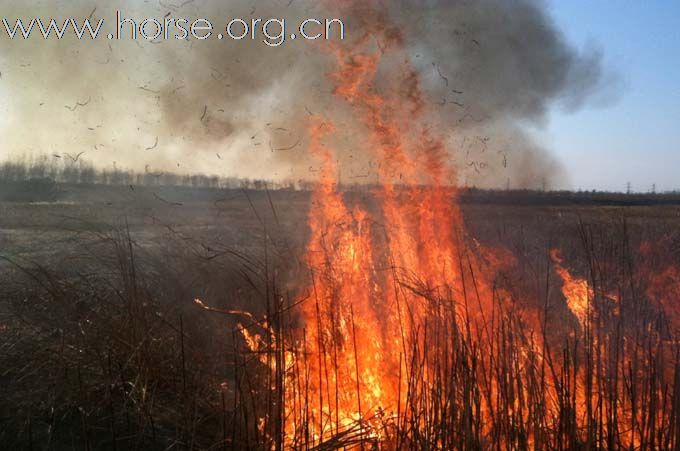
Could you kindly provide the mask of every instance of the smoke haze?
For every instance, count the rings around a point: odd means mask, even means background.
[[[83,157],[98,166],[192,172],[277,180],[315,178],[314,161],[307,155],[306,122],[311,114],[322,113],[335,120],[339,133],[333,145],[337,149],[343,182],[374,181],[375,165],[350,131],[357,127],[347,109],[332,94],[333,87],[327,76],[334,62],[324,48],[328,43],[295,40],[274,48],[257,41],[172,41],[164,42],[57,39],[9,40],[5,35],[0,40],[0,56],[3,144],[1,155],[47,155],[86,152]],[[546,14],[543,3],[527,0],[505,1],[397,0],[384,3],[384,13],[402,31],[411,64],[417,69],[429,102],[429,120],[448,141],[452,163],[459,168],[459,183],[480,186],[536,187],[547,183],[562,184],[566,175],[560,163],[528,137],[527,127],[543,125],[553,104],[571,110],[582,108],[601,88],[604,80],[600,53],[593,51],[581,52],[569,46]],[[338,17],[344,20],[349,41],[369,32],[373,22],[365,16],[365,2],[338,2],[339,7],[308,0],[229,1],[158,2],[121,2],[112,7],[108,2],[78,1],[31,1],[23,4],[2,0],[0,12],[12,23],[17,18],[104,18],[107,33],[118,9],[133,19],[173,17],[207,18],[220,27],[231,17],[285,18],[292,25],[308,18]],[[381,71],[391,70],[389,59]]]

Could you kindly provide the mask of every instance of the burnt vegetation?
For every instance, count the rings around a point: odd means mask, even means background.
[[[45,147],[69,151],[2,163],[0,175],[0,447],[11,449],[277,449],[466,449],[680,449],[679,242],[678,193],[623,195],[618,193],[454,190],[455,180],[468,185],[546,186],[564,172],[560,164],[534,140],[525,126],[545,123],[556,105],[572,111],[590,103],[595,92],[618,84],[607,72],[599,49],[573,49],[540,1],[454,1],[331,2],[287,1],[288,17],[345,17],[354,37],[315,56],[296,45],[265,53],[246,46],[165,46],[151,57],[136,46],[74,47],[65,42],[49,53],[16,46],[2,49],[19,64],[26,56],[41,69],[14,73],[17,103],[10,108],[20,134],[8,133],[6,148]],[[268,174],[290,166],[295,177],[316,177],[317,183],[298,180],[283,183],[157,171],[139,160],[179,169],[183,158],[200,158],[202,167],[222,160],[219,150],[242,135],[251,137],[229,170],[243,174]],[[188,1],[175,5],[158,2],[165,14],[255,15],[250,2]],[[73,0],[70,11],[107,15],[110,10]],[[279,16],[281,1],[258,4],[257,15]],[[90,57],[92,71],[74,78],[71,68]],[[124,117],[137,124],[119,134],[110,127]],[[165,161],[164,146],[182,146],[176,161]],[[155,80],[152,86],[131,81],[128,68],[136,68],[140,80]],[[138,11],[156,15],[158,6],[153,1]],[[27,16],[19,4],[8,13]],[[122,164],[107,161],[113,150]],[[376,183],[346,185],[347,179]]]
[[[8,449],[336,449],[345,447],[397,449],[527,449],[675,449],[679,442],[678,302],[680,244],[677,207],[639,206],[552,205],[535,192],[529,205],[503,205],[510,194],[486,194],[495,204],[463,203],[466,220],[476,235],[466,238],[466,251],[459,256],[461,265],[482,246],[504,246],[518,258],[515,264],[498,272],[493,282],[495,304],[483,316],[456,316],[455,306],[475,306],[476,275],[464,270],[467,289],[463,296],[428,286],[426,282],[388,267],[384,269],[400,296],[415,298],[431,317],[423,329],[402,331],[420,337],[411,349],[396,350],[404,362],[402,408],[395,416],[379,409],[349,425],[322,427],[309,424],[313,403],[305,386],[292,387],[298,401],[293,409],[283,401],[297,375],[307,371],[305,359],[289,359],[301,350],[289,345],[304,326],[296,312],[301,303],[320,302],[291,281],[320,277],[333,268],[308,268],[300,259],[309,198],[304,193],[230,190],[231,197],[207,200],[195,189],[196,198],[168,203],[152,199],[87,200],[64,204],[0,203],[0,379],[0,442]],[[569,309],[551,249],[560,249],[564,267],[588,286],[587,317],[582,323]],[[333,373],[334,353],[363,347],[362,342],[328,340],[315,357]],[[347,191],[346,202],[370,205],[372,197],[365,191]],[[330,383],[321,405],[337,396]],[[627,202],[636,199],[621,195],[615,200]],[[246,340],[258,336],[257,347]]]

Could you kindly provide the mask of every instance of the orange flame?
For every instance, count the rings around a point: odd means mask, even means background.
[[[328,120],[314,116],[309,123],[309,150],[322,164],[319,182],[313,196],[308,222],[311,232],[304,256],[311,269],[311,279],[298,308],[305,327],[295,331],[285,347],[285,381],[286,443],[291,447],[314,447],[351,430],[363,437],[397,449],[399,439],[393,433],[410,412],[419,412],[415,402],[448,403],[444,392],[436,392],[452,365],[450,351],[458,341],[456,334],[464,334],[471,348],[463,353],[472,380],[478,386],[469,402],[483,419],[497,417],[504,411],[521,421],[528,404],[540,402],[547,418],[557,421],[558,389],[546,383],[542,394],[531,392],[521,381],[536,378],[539,367],[545,373],[543,337],[539,334],[515,335],[498,321],[518,321],[505,313],[512,308],[509,294],[492,284],[496,272],[515,263],[507,252],[469,245],[457,199],[455,170],[446,163],[448,151],[444,139],[433,135],[426,125],[427,109],[416,71],[410,66],[399,31],[390,25],[375,1],[361,5],[364,20],[371,23],[372,34],[360,37],[351,45],[333,48],[337,68],[329,76],[335,85],[334,94],[348,104],[358,122],[357,129],[365,134],[364,146],[379,162],[378,212],[348,203],[337,185],[334,152],[323,143],[330,135],[341,132]],[[587,282],[569,274],[556,250],[551,253],[562,282],[567,305],[582,325],[587,323],[591,294]],[[262,338],[241,328],[247,347],[256,352],[263,348]],[[540,330],[540,313],[528,310],[523,319],[530,330]],[[504,380],[489,369],[499,365],[512,370],[519,381]],[[581,379],[574,390],[579,413],[587,401]],[[390,74],[380,74],[381,60],[401,61]],[[418,413],[411,424],[427,427],[431,419]],[[494,424],[479,426],[489,434]],[[535,439],[530,432],[525,442],[530,446]],[[486,354],[487,346],[503,347]],[[574,370],[573,378],[584,378],[579,370]],[[273,368],[272,359],[261,360]],[[495,359],[508,359],[501,365]]]
[[[590,300],[593,296],[587,281],[573,276],[563,265],[563,260],[558,249],[552,249],[550,253],[556,271],[562,281],[562,293],[572,314],[578,319],[581,326],[585,325],[588,319]]]
[[[323,145],[324,138],[336,129],[327,121],[313,119],[310,128],[310,150],[323,164],[319,185],[313,196],[309,220],[311,232],[305,257],[313,271],[310,290],[314,295],[300,306],[306,329],[297,339],[298,369],[286,395],[287,411],[304,411],[303,417],[294,420],[288,436],[300,437],[304,428],[311,430],[312,442],[318,443],[359,421],[367,437],[383,437],[407,406],[407,392],[414,390],[406,374],[417,374],[423,385],[416,390],[426,391],[436,377],[436,368],[407,361],[406,356],[422,355],[423,363],[432,351],[428,349],[428,340],[438,340],[428,328],[428,323],[441,316],[441,309],[453,309],[461,320],[467,319],[468,334],[480,335],[485,310],[491,310],[494,295],[479,259],[461,246],[459,240],[464,233],[463,221],[456,202],[455,173],[446,163],[447,147],[424,126],[425,108],[417,74],[409,65],[398,31],[388,26],[377,10],[365,5],[367,17],[379,18],[378,36],[363,36],[352,46],[335,48],[337,68],[330,76],[335,84],[335,95],[347,102],[367,132],[365,146],[379,161],[381,220],[358,207],[349,208],[336,186],[332,151]],[[402,60],[398,71],[387,80],[381,80],[385,93],[376,88],[381,59],[388,57]],[[385,247],[377,245],[371,226],[382,221],[386,237]],[[452,301],[474,285],[474,306]],[[466,277],[472,280],[469,288],[463,283]]]

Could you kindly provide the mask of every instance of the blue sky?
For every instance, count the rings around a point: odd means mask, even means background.
[[[544,130],[536,130],[540,140],[564,163],[570,178],[568,188],[624,190],[627,182],[631,182],[634,191],[649,191],[654,183],[658,190],[680,189],[680,1],[672,0],[548,0],[547,5],[553,18],[570,43],[578,48],[584,48],[594,44],[603,51],[605,67],[619,77],[616,99],[601,105],[590,105],[575,113],[567,113],[558,107],[553,110],[550,122]]]

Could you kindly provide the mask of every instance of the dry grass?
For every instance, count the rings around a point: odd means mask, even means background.
[[[291,337],[300,325],[295,310],[296,288],[288,283],[307,270],[290,264],[296,251],[274,236],[290,233],[296,222],[287,223],[285,208],[277,208],[278,216],[261,214],[253,223],[258,231],[248,252],[220,242],[219,236],[209,243],[168,224],[165,235],[152,246],[139,240],[139,231],[123,222],[116,227],[78,227],[51,261],[3,254],[0,316],[0,444],[7,449],[283,449],[283,432],[293,416],[305,418],[304,406],[297,412],[284,411],[282,399],[288,374],[270,369],[244,343],[236,324],[243,324],[264,335],[267,358],[282,362]],[[632,440],[639,449],[676,449],[680,443],[680,414],[677,326],[647,290],[651,274],[670,264],[679,265],[677,217],[670,209],[516,209],[469,207],[467,218],[480,242],[508,247],[519,259],[516,267],[495,277],[494,289],[512,293],[511,301],[500,301],[485,316],[485,327],[475,329],[472,318],[455,318],[451,304],[474,304],[475,279],[468,273],[469,294],[461,298],[428,290],[416,280],[393,274],[400,295],[420,299],[432,313],[426,328],[407,332],[421,337],[419,346],[400,352],[408,370],[398,376],[408,381],[398,419],[372,418],[315,442],[302,431],[293,443],[300,449],[336,449],[348,446],[412,449],[568,449],[619,449]],[[566,308],[548,251],[557,246],[575,274],[588,280],[593,292],[588,323],[581,327]],[[383,427],[381,444],[366,434],[367,423]],[[249,310],[255,319],[220,312],[235,309]],[[661,243],[650,253],[640,253],[642,242]],[[210,312],[191,302],[198,296],[217,311]],[[614,292],[619,306],[615,313],[610,305]],[[673,302],[678,291],[664,290]],[[581,389],[586,405],[578,405]],[[260,328],[265,318],[272,327]],[[425,378],[424,367],[433,369]]]

